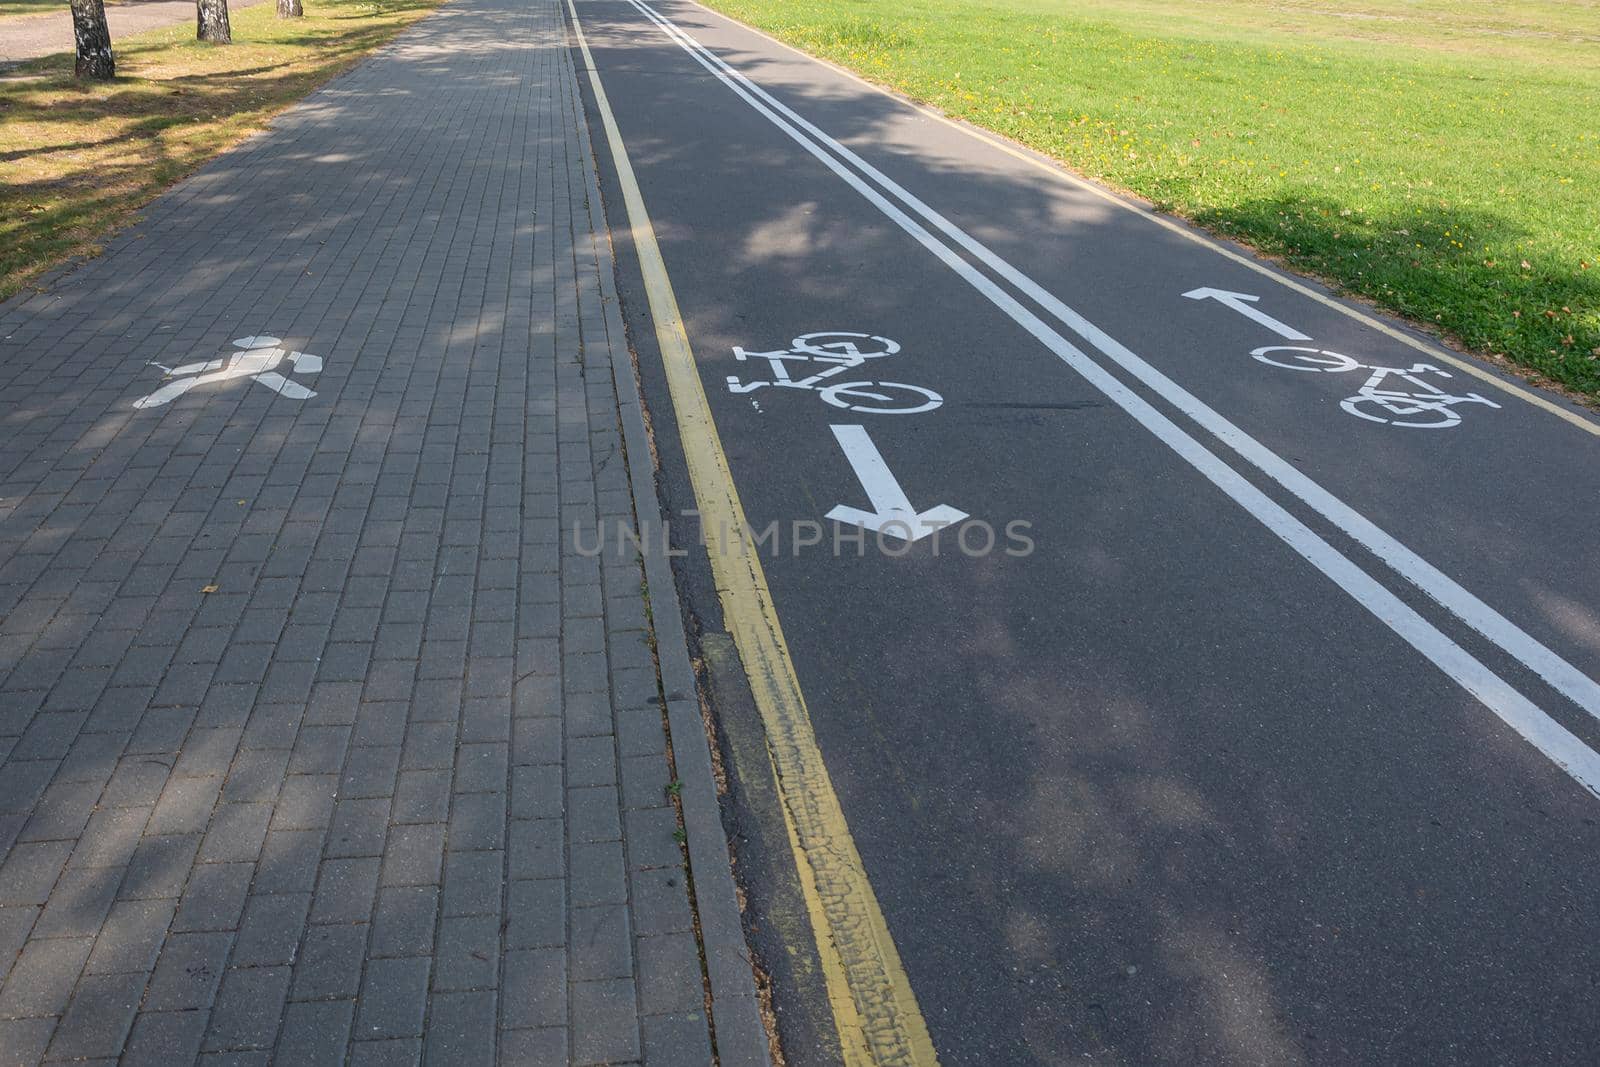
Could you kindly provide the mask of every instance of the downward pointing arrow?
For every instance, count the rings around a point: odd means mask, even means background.
[[[1252,306],[1259,300],[1258,296],[1211,288],[1199,288],[1182,294],[1187,298],[1196,300],[1213,299],[1276,333],[1281,337],[1292,340],[1312,340],[1309,336],[1289,326]]]
[[[890,470],[862,425],[831,425],[831,430],[845,453],[872,506],[872,512],[840,505],[827,512],[827,518],[910,541],[915,541],[968,518],[968,514],[946,505],[936,506],[920,513],[914,510],[906,494]]]

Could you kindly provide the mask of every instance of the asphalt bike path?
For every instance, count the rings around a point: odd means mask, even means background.
[[[1571,1060],[1592,1042],[1593,849],[1597,567],[1584,530],[1597,441],[1592,422],[1559,399],[1521,395],[1290,287],[693,5],[604,2],[576,6],[670,275],[727,463],[752,527],[778,522],[782,548],[762,560],[822,755],[938,1056],[947,1063],[1054,1062],[1085,1053],[1124,1061],[1347,1062],[1494,1057]],[[833,552],[833,533],[891,514],[933,526],[959,511],[994,530],[995,551],[967,554],[951,535]],[[652,357],[648,303],[624,271],[623,296],[658,437],[670,439],[674,395]],[[687,557],[689,603],[709,632],[721,624],[711,574]],[[663,449],[667,497],[680,510],[696,499],[672,446]],[[614,165],[600,152],[610,222],[622,232]],[[823,544],[791,551],[796,520],[821,524]],[[1031,554],[1006,555],[1011,521],[1026,521]],[[784,374],[808,387],[756,386]]]

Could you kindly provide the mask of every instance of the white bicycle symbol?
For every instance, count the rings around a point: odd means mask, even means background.
[[[816,391],[824,402],[845,410],[868,413],[914,414],[934,410],[942,404],[942,396],[921,386],[882,381],[851,381],[822,384],[850,369],[863,365],[867,360],[894,355],[900,351],[899,343],[884,337],[853,332],[825,331],[796,336],[788,350],[755,353],[735,346],[734,355],[737,360],[760,359],[768,361],[773,379],[744,382],[736,375],[726,377],[730,393],[749,393],[766,386]],[[791,378],[789,363],[822,364],[823,368],[804,378]]]
[[[1450,374],[1431,364],[1420,363],[1407,367],[1387,367],[1366,365],[1338,352],[1295,346],[1266,346],[1252,351],[1251,355],[1260,362],[1290,370],[1330,373],[1364,370],[1372,372],[1355,395],[1340,402],[1347,413],[1369,421],[1398,426],[1418,428],[1451,428],[1461,423],[1461,415],[1454,409],[1458,404],[1477,403],[1498,409],[1500,405],[1475,393],[1462,395],[1447,393],[1418,375],[1426,373],[1450,379]],[[1407,389],[1385,388],[1385,381],[1396,377],[1413,388]]]

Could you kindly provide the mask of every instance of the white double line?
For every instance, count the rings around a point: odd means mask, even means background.
[[[1036,282],[857,155],[745,77],[642,0],[628,0],[699,63],[1063,361],[1509,725],[1588,790],[1600,797],[1600,756],[1276,502],[1252,485],[1209,449],[1135,393],[898,205],[906,208],[1033,301],[1050,316],[1185,415],[1289,493],[1366,548],[1394,572],[1528,668],[1592,716],[1600,720],[1600,685],[1040,286]]]

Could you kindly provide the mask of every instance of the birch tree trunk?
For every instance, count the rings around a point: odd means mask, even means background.
[[[303,8],[301,0],[277,0],[276,10],[278,19],[296,18],[303,16]]]
[[[227,0],[197,0],[197,39],[218,44],[231,43],[231,33]]]
[[[115,68],[109,31],[102,0],[70,0],[75,40],[76,54],[75,75],[79,78],[105,80],[114,78]]]

